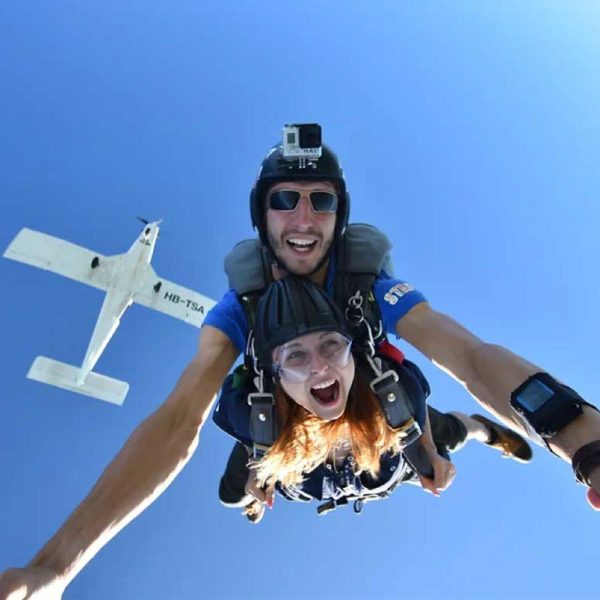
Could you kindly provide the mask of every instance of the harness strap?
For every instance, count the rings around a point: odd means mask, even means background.
[[[406,465],[396,468],[392,477],[380,487],[373,489],[368,489],[362,488],[363,490],[360,495],[354,494],[349,494],[336,499],[331,498],[317,507],[317,514],[323,515],[341,506],[347,505],[352,501],[354,511],[357,515],[361,513],[365,502],[373,501],[383,499],[389,496],[404,479],[407,472],[413,465]]]
[[[367,224],[354,224],[349,226],[345,234],[340,240],[336,249],[336,276],[334,284],[334,297],[339,307],[344,309],[347,322],[356,347],[367,350],[370,341],[365,335],[364,322],[368,323],[376,343],[384,336],[381,326],[380,312],[372,292],[374,281],[384,269],[389,276],[393,275],[389,252],[392,246],[387,237],[377,229]],[[360,297],[360,305],[352,299]]]
[[[408,394],[397,373],[393,370],[382,371],[383,361],[379,358],[372,358],[367,355],[367,363],[376,376],[370,383],[371,388],[378,399],[380,406],[388,424],[391,428],[397,431],[401,438],[402,452],[416,473],[430,479],[434,478],[434,469],[428,455],[420,444],[415,443],[421,436],[423,432],[415,416],[415,410]],[[426,397],[429,391],[428,387],[422,391]]]
[[[261,293],[271,283],[272,279],[270,262],[266,251],[258,239],[249,239],[238,243],[225,258],[225,271],[227,275],[230,288],[234,289],[239,297],[256,292]]]
[[[399,378],[396,372],[390,369],[378,376],[370,382],[371,389],[376,394],[388,425],[398,433],[402,440],[403,446],[408,446],[418,439],[422,433],[419,423],[415,420],[411,402],[403,386],[399,385]]]
[[[415,472],[428,479],[434,479],[434,469],[429,457],[423,447],[419,444],[414,444],[414,443],[403,450],[403,454],[408,461]]]
[[[254,458],[260,458],[266,453],[277,437],[275,411],[275,406],[273,394],[264,392],[255,392],[248,395],[247,401],[251,408],[250,417],[250,432],[253,442],[253,454]]]
[[[372,226],[364,224],[349,225],[336,248],[336,276],[334,286],[334,296],[338,306],[345,307],[345,316],[356,348],[370,357],[374,356],[376,347],[386,338],[381,325],[380,312],[372,292],[374,281],[381,271],[385,270],[388,275],[393,275],[389,253],[392,246],[385,235]],[[253,329],[257,305],[261,295],[272,280],[271,266],[268,253],[257,238],[238,243],[225,259],[225,269],[231,286],[237,293],[248,321],[249,331]],[[405,453],[414,454],[409,448],[421,434],[420,426],[415,419],[410,400],[395,372],[390,369],[384,373],[375,369],[376,378],[371,382],[371,387],[378,398],[388,424],[402,435]],[[251,408],[250,421],[250,433],[254,443],[253,451],[255,456],[263,456],[278,436],[273,393],[271,382],[264,381],[256,369],[263,370],[265,365],[255,365],[251,353],[247,351],[245,355],[246,365],[251,372],[256,372],[260,379],[259,392],[248,395],[248,402]],[[409,459],[414,468],[423,462],[417,458]]]

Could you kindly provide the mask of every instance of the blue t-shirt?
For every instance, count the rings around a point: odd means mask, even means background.
[[[416,305],[427,300],[423,294],[404,281],[389,277],[383,270],[373,285],[373,293],[380,310],[384,328],[387,333],[395,333],[396,323],[411,309]],[[244,353],[248,331],[248,323],[243,309],[234,290],[229,290],[207,315],[203,324],[211,325],[226,334],[232,341],[240,353]],[[329,269],[326,285],[326,292],[333,297],[333,282],[335,269],[333,267]]]

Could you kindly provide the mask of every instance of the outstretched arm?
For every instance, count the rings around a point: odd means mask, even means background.
[[[13,569],[0,576],[0,600],[26,598],[44,589],[49,598],[59,598],[67,585],[109,540],[146,508],[167,488],[191,457],[197,446],[199,432],[207,418],[214,398],[237,355],[237,351],[228,337],[215,328],[206,325],[202,330],[198,352],[182,374],[174,390],[161,407],[138,426],[119,453],[107,468],[90,493],[25,569]],[[10,595],[19,590],[18,595]]]
[[[510,405],[510,394],[525,380],[542,369],[500,346],[483,342],[451,318],[432,309],[429,304],[424,302],[417,305],[398,321],[396,328],[398,334],[466,387],[479,403],[509,426],[531,437],[520,418]],[[584,412],[551,439],[551,448],[566,461],[570,461],[574,453],[585,444],[600,439],[600,412],[584,405]],[[600,467],[591,473],[592,488],[600,494]]]

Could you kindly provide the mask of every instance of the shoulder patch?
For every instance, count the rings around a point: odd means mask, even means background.
[[[395,305],[399,300],[401,298],[407,293],[416,290],[413,286],[407,283],[396,283],[384,296],[384,300],[391,305]]]

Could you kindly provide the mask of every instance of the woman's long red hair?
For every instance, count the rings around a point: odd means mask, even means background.
[[[343,440],[348,441],[359,471],[365,471],[377,476],[380,466],[380,456],[388,450],[400,451],[398,435],[389,428],[373,392],[357,371],[354,381],[350,390],[347,405],[343,415],[336,420],[326,421],[317,418],[295,402],[278,386],[275,395],[275,401],[281,433],[267,454],[255,465],[257,478],[260,485],[274,485],[277,481],[283,485],[293,485],[301,482],[304,475],[325,461],[336,444]]]

